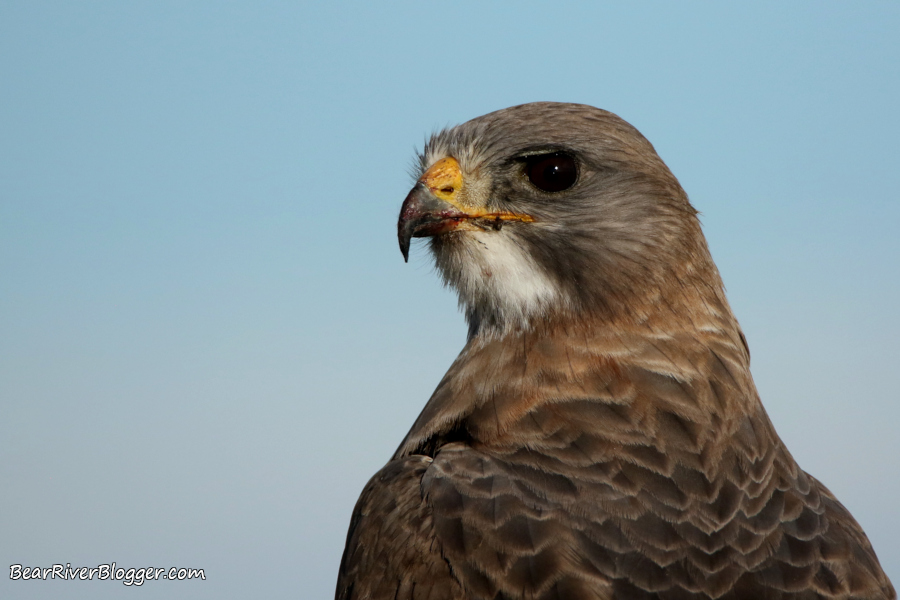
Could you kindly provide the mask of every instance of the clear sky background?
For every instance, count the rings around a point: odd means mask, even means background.
[[[394,237],[397,211],[411,184],[408,172],[414,150],[432,130],[511,105],[540,100],[584,102],[617,112],[650,138],[701,212],[707,237],[752,350],[754,378],[776,427],[801,466],[828,485],[862,523],[894,584],[900,584],[900,394],[897,381],[900,331],[900,8],[897,2],[556,3],[49,2],[0,2],[0,566],[70,564],[205,568],[206,581],[145,583],[139,590],[111,582],[14,582],[0,575],[2,598],[331,598],[352,507],[367,479],[388,459],[464,342],[465,328],[453,294],[442,289],[421,244],[405,266]]]

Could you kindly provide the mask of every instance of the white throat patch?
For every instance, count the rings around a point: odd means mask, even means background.
[[[456,287],[468,317],[483,325],[498,325],[504,328],[512,326],[527,326],[530,320],[544,314],[549,305],[559,302],[560,292],[543,270],[516,241],[515,237],[500,232],[487,231],[483,232],[466,232],[466,252],[457,254],[455,259],[460,262],[452,267],[459,279],[445,275],[447,282]]]

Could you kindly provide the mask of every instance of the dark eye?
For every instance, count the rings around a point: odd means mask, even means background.
[[[560,192],[573,186],[576,182],[578,173],[574,157],[564,153],[554,153],[528,157],[526,161],[525,173],[531,182],[539,189],[546,192]]]

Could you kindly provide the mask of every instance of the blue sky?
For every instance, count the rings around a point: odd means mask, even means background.
[[[331,597],[350,512],[363,485],[391,454],[464,341],[465,329],[453,295],[442,288],[421,245],[405,266],[395,241],[396,212],[411,183],[407,171],[415,150],[432,130],[514,104],[539,100],[576,101],[610,109],[638,127],[658,149],[703,215],[705,232],[752,350],[754,377],[774,424],[801,465],[831,488],[865,527],[889,575],[899,584],[900,402],[896,381],[900,319],[900,167],[900,5],[890,2],[712,3],[376,3],[82,2],[0,3],[0,530],[0,563],[204,567],[206,582],[149,582],[133,593],[143,598]],[[0,595],[13,598],[118,598],[120,582],[12,582],[2,577]]]

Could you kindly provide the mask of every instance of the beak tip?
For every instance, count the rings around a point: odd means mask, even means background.
[[[400,250],[403,256],[405,263],[408,263],[409,252],[410,246],[411,236],[402,231],[398,237],[399,241]]]

